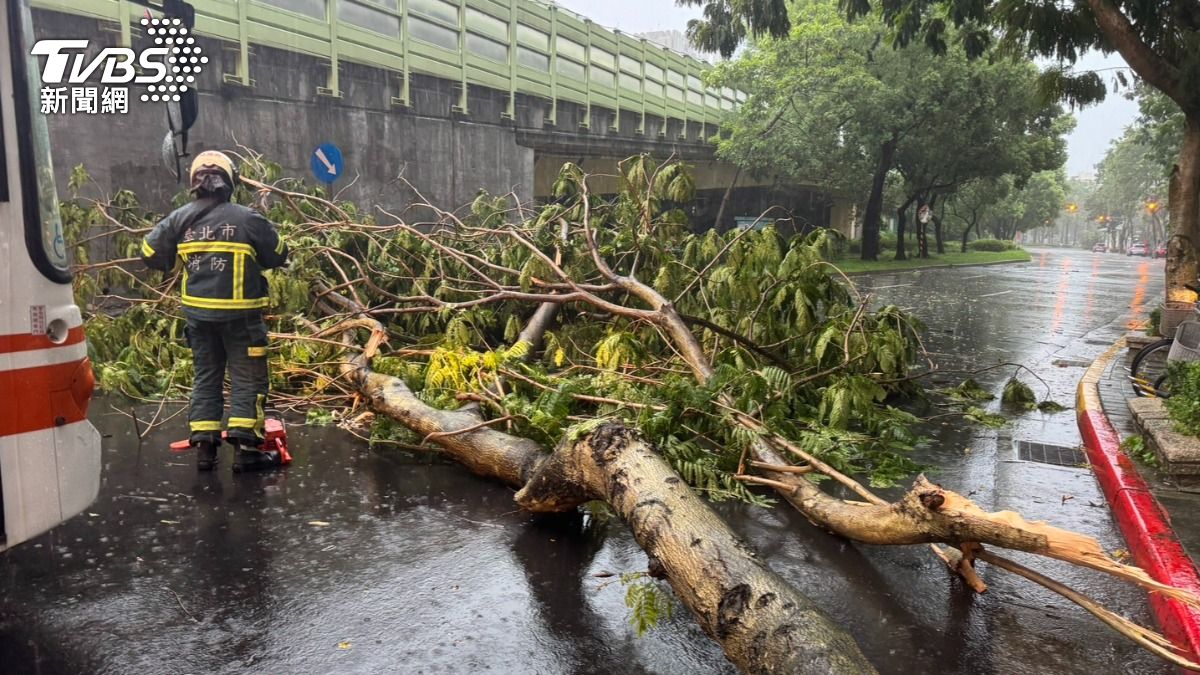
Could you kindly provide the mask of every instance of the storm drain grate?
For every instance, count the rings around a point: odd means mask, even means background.
[[[1038,442],[1024,441],[1017,441],[1018,459],[1023,460],[1044,463],[1053,465],[1074,467],[1086,464],[1086,458],[1079,448],[1053,445]]]

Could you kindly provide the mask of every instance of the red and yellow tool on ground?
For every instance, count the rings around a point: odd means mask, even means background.
[[[265,467],[274,466],[283,466],[292,463],[292,457],[288,450],[286,429],[281,419],[269,417],[264,421],[264,441],[257,449],[264,454],[267,461],[263,463]],[[183,440],[170,443],[170,452],[180,454],[194,450],[189,440]]]

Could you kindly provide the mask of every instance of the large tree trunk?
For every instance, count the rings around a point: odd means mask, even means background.
[[[1169,301],[1190,302],[1196,300],[1196,294],[1186,288],[1183,284],[1195,284],[1200,272],[1196,248],[1200,243],[1200,115],[1187,115],[1184,138],[1178,161],[1170,178],[1169,205],[1171,225],[1171,237],[1168,244],[1166,264],[1166,296]]]
[[[798,594],[764,568],[725,530],[715,530],[720,523],[643,442],[615,452],[610,442],[588,447],[587,432],[565,438],[563,449],[549,462],[536,443],[493,430],[476,412],[435,410],[418,399],[399,378],[372,373],[367,365],[385,337],[381,325],[348,299],[340,300],[361,318],[352,318],[313,336],[321,337],[355,328],[370,328],[373,334],[361,354],[342,363],[343,377],[368,399],[374,409],[398,421],[477,474],[519,487],[526,506],[543,510],[567,509],[596,497],[606,498],[629,522],[641,544],[663,564],[680,597],[736,664],[751,672],[871,672],[854,643],[808,603],[791,599]],[[1196,607],[1200,601],[1189,593],[1156,583],[1141,570],[1112,561],[1095,540],[1039,523],[1028,523],[1012,512],[986,513],[963,497],[920,480],[902,500],[890,504],[746,414],[737,412],[731,398],[722,392],[719,399],[729,412],[729,421],[754,432],[751,456],[762,477],[739,473],[739,478],[769,485],[816,524],[860,542],[875,544],[949,543],[960,548],[937,552],[977,590],[986,588],[972,568],[977,558],[1034,580],[1075,601],[1113,627],[1169,661],[1183,663],[1164,639],[1131,623],[1068,588],[980,548],[987,543],[1048,556],[1110,573]],[[652,307],[638,312],[663,330],[700,383],[709,383],[715,373],[701,345],[670,302],[657,291],[631,277],[616,275],[593,246],[592,253],[603,276]],[[798,474],[819,471],[857,492],[869,505],[835,499]],[[787,639],[784,649],[771,649],[773,641]],[[806,465],[790,465],[787,453]]]
[[[541,346],[545,335],[556,318],[561,304],[547,302],[540,305],[533,316],[528,320],[515,342],[530,342],[529,359]]]
[[[753,556],[713,511],[676,474],[647,442],[625,426],[607,423],[577,441],[566,440],[514,497],[520,506],[534,512],[560,512],[596,498],[608,502],[625,521],[644,550],[661,562],[677,596],[692,610],[705,632],[721,644],[728,659],[746,673],[862,673],[875,671],[854,642],[821,611]]]
[[[371,348],[343,366],[343,373],[370,402],[370,406],[437,444],[439,453],[461,464],[474,473],[518,488],[516,503],[532,512],[566,512],[590,500],[605,500],[626,521],[643,550],[662,564],[669,583],[709,636],[718,642],[731,662],[748,673],[875,673],[855,641],[809,600],[762,563],[641,437],[623,425],[608,423],[578,437],[566,436],[556,452],[547,456],[536,442],[492,430],[474,411],[434,409],[418,399],[399,378],[372,372],[366,364]]]
[[[861,259],[867,261],[874,261],[878,259],[879,251],[879,237],[882,218],[883,192],[887,175],[891,168],[897,144],[896,139],[892,138],[882,144],[878,164],[872,182],[871,190],[867,201],[864,214]]]

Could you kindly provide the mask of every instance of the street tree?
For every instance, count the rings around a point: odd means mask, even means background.
[[[979,233],[981,223],[988,221],[992,210],[1013,192],[1013,181],[1010,176],[974,179],[964,184],[947,199],[946,212],[962,225],[960,251],[964,253],[968,251],[968,245],[972,232]]]
[[[1158,212],[1158,205],[1167,188],[1167,176],[1163,173],[1162,160],[1151,144],[1152,132],[1138,125],[1126,130],[1125,135],[1114,141],[1097,168],[1097,181],[1094,189],[1085,203],[1090,216],[1098,222],[1120,224],[1126,233],[1135,228],[1147,230],[1148,238],[1156,242],[1166,240],[1158,230],[1162,222]]]
[[[922,353],[917,322],[897,307],[875,307],[825,265],[826,231],[785,239],[772,229],[693,234],[676,205],[689,202],[692,178],[681,164],[658,164],[643,156],[620,163],[618,195],[603,199],[580,168],[567,163],[554,186],[555,204],[537,206],[481,194],[467,214],[420,203],[437,221],[416,224],[381,210],[376,217],[279,176],[278,167],[247,157],[239,199],[258,202],[294,245],[291,272],[271,277],[273,329],[280,339],[273,388],[294,403],[348,406],[339,416],[350,428],[363,421],[361,402],[374,414],[373,439],[438,454],[481,476],[513,486],[515,507],[534,513],[568,512],[599,499],[624,521],[684,605],[743,672],[873,672],[854,640],[796,588],[765,567],[699,496],[765,505],[770,493],[820,527],[865,545],[926,545],[975,591],[987,588],[974,563],[1015,574],[1063,595],[1123,634],[1172,663],[1187,664],[1166,639],[995,550],[1005,548],[1076,564],[1199,607],[1200,597],[1153,581],[1143,570],[1112,559],[1097,540],[1005,512],[991,513],[920,476],[896,502],[885,501],[870,488],[891,486],[915,470],[908,458],[913,417],[892,404],[914,386],[911,369]],[[123,315],[95,314],[87,325],[102,387],[146,393],[176,386],[175,373],[190,366],[187,353],[171,336],[182,329],[174,274],[142,278],[120,260],[81,265],[77,288],[83,308],[104,299],[100,289],[127,282],[140,294]],[[91,223],[131,253],[148,222],[125,191],[121,206],[100,202],[63,209],[70,235]],[[826,492],[818,476],[844,492]]]
[[[1060,219],[1064,227],[1067,240],[1088,249],[1105,239],[1100,232],[1099,224],[1091,217],[1086,207],[1091,195],[1096,189],[1095,181],[1074,177],[1067,180],[1066,187],[1066,199]]]
[[[1020,187],[1038,172],[1059,169],[1065,161],[1065,135],[1073,126],[1073,120],[1063,115],[1057,103],[1046,104],[1031,92],[1036,76],[1036,68],[1029,62],[1000,58],[987,61],[969,61],[963,56],[948,55],[938,59],[932,80],[942,84],[940,104],[925,112],[928,121],[901,147],[896,159],[897,169],[904,179],[906,196],[897,212],[901,240],[908,206],[934,206],[938,198],[953,194],[961,185],[970,181],[1008,176]],[[922,258],[929,254],[924,225],[918,222]],[[935,226],[938,252],[944,253],[939,218],[932,221]],[[903,245],[898,243],[897,260],[904,257]],[[917,86],[934,86],[923,82]]]
[[[1184,114],[1174,102],[1162,93],[1148,86],[1140,85],[1137,89],[1137,99],[1139,107],[1139,115],[1132,129],[1137,141],[1146,147],[1151,156],[1147,158],[1158,166],[1153,175],[1166,186],[1168,182],[1180,150],[1183,144],[1186,122]],[[1165,188],[1160,194],[1168,193]]]
[[[1085,51],[1119,52],[1141,83],[1162,93],[1182,114],[1182,134],[1169,184],[1169,209],[1172,232],[1166,264],[1167,300],[1191,302],[1197,295],[1185,287],[1200,275],[1197,247],[1200,243],[1200,86],[1200,4],[1195,0],[1082,0],[1066,3],[1037,0],[840,0],[847,16],[874,21],[877,16],[890,27],[890,42],[899,48],[912,43],[924,44],[934,53],[945,54],[953,44],[970,57],[981,57],[997,40],[1001,46],[1054,61],[1057,65],[1042,74],[1040,91],[1048,97],[1060,98],[1076,105],[1095,103],[1106,97],[1108,87],[1098,73],[1071,70]],[[689,34],[698,46],[730,56],[740,41],[749,37],[786,36],[790,25],[785,3],[778,0],[680,0],[683,4],[704,6],[704,17],[689,24]]]
[[[1006,176],[1003,180],[1011,186],[1007,196],[994,203],[986,212],[984,226],[997,239],[1012,240],[1018,232],[1026,232],[1051,225],[1061,211],[1066,195],[1066,179],[1063,171],[1060,169],[1036,173],[1021,186],[1014,176]]]
[[[768,174],[818,184],[828,190],[848,194],[867,194],[863,224],[862,259],[875,260],[878,256],[884,189],[899,143],[920,121],[916,97],[925,93],[903,85],[909,76],[897,69],[916,66],[894,57],[890,50],[874,53],[880,26],[847,23],[830,3],[812,3],[797,7],[800,17],[787,39],[768,41],[736,61],[723,64],[708,75],[713,83],[736,87],[748,93],[748,99],[728,123],[718,145],[718,155],[754,174]]]
[[[889,174],[895,171],[903,179],[904,195],[897,211],[899,231],[896,259],[905,259],[904,235],[911,207],[929,205],[973,178],[1011,173],[1023,180],[1034,172],[1059,166],[1065,159],[1064,133],[1070,129],[1057,104],[1042,103],[1033,92],[1037,72],[1032,63],[1006,58],[970,61],[960,53],[939,57],[920,47],[894,50],[879,45],[882,23],[846,21],[831,2],[810,2],[796,6],[795,24],[786,39],[764,39],[742,57],[715,70],[712,81],[748,92],[748,100],[728,122],[717,149],[721,156],[754,173],[780,175],[853,195],[866,194],[863,230],[862,259],[875,260],[878,254],[878,237]]]

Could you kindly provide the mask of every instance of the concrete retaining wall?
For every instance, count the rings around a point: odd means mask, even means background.
[[[346,62],[340,66],[341,98],[317,94],[327,79],[329,62],[314,57],[258,46],[254,47],[253,87],[224,83],[223,74],[236,71],[236,53],[222,49],[219,41],[201,37],[200,43],[212,61],[199,78],[200,116],[188,146],[193,152],[209,148],[230,149],[242,144],[281,164],[289,175],[310,177],[309,159],[314,146],[331,141],[344,150],[348,179],[335,185],[338,189],[355,180],[344,196],[366,204],[378,204],[390,210],[405,209],[415,196],[395,179],[402,175],[431,202],[448,209],[471,202],[480,188],[496,194],[514,191],[525,199],[533,198],[535,148],[519,144],[516,129],[548,130],[549,101],[518,94],[515,120],[503,120],[507,93],[482,87],[470,87],[466,115],[453,111],[458,101],[458,84],[437,78],[414,75],[410,87],[411,108],[391,105],[400,90],[399,74]],[[163,170],[159,156],[166,125],[164,105],[133,100],[141,90],[133,87],[127,115],[51,115],[50,124],[57,175],[64,178],[73,167],[82,163],[105,189],[130,186],[163,205],[179,187]],[[713,149],[699,138],[700,128],[693,129],[691,142],[658,135],[661,120],[647,126],[648,133],[637,135],[637,117],[623,111],[620,130],[611,130],[612,112],[593,106],[591,129],[579,129],[583,116],[577,105],[559,104],[557,132],[591,138],[613,137],[631,141],[618,145],[622,151],[650,151],[669,157],[681,144],[710,157]],[[117,42],[116,24],[54,12],[34,11],[37,38],[87,38],[93,40],[93,53]],[[145,37],[134,37],[134,47],[147,45]]]
[[[200,116],[191,132],[189,148],[193,153],[208,148],[235,149],[240,143],[283,165],[287,175],[311,178],[309,159],[313,148],[326,141],[338,144],[345,155],[347,176],[334,189],[355,183],[345,191],[345,197],[394,210],[408,207],[414,194],[395,179],[402,175],[438,206],[456,206],[469,202],[480,188],[502,193],[513,189],[526,198],[532,197],[534,150],[519,146],[510,125],[484,124],[477,120],[499,120],[504,103],[497,92],[472,88],[470,105],[475,117],[455,119],[450,112],[456,97],[451,83],[434,78],[415,78],[411,88],[413,107],[405,110],[389,105],[398,85],[384,71],[345,63],[341,71],[343,95],[340,99],[317,95],[318,87],[323,86],[328,64],[309,56],[257,47],[255,87],[247,88],[222,82],[221,71],[232,72],[234,64],[214,65],[234,56],[217,52],[215,43],[209,54],[214,64],[200,76]],[[49,115],[55,167],[61,186],[72,167],[83,164],[104,190],[130,186],[156,206],[163,206],[180,187],[164,170],[160,158],[161,141],[167,129],[164,105],[133,100],[137,88],[131,88],[129,110],[125,115]],[[34,12],[37,37],[90,38],[97,44],[114,44],[114,34],[100,32],[98,21],[56,13]],[[522,104],[520,116],[533,118],[541,112]]]
[[[286,174],[312,180],[309,164],[313,148],[328,141],[341,147],[346,161],[345,177],[333,186],[342,196],[366,207],[381,207],[415,221],[429,217],[429,212],[411,210],[418,197],[408,183],[430,203],[450,210],[470,203],[481,189],[496,194],[514,192],[524,200],[545,196],[563,161],[575,161],[594,173],[614,174],[617,160],[642,152],[683,159],[696,168],[698,199],[692,211],[698,230],[712,224],[734,167],[715,160],[711,138],[717,127],[648,117],[639,134],[640,115],[622,109],[617,130],[613,112],[593,105],[588,129],[580,126],[588,117],[582,106],[560,101],[555,125],[548,124],[550,101],[518,94],[513,119],[504,119],[508,93],[477,86],[469,88],[466,114],[454,110],[459,101],[458,83],[414,74],[409,89],[410,107],[392,105],[402,86],[400,74],[344,61],[339,70],[340,98],[318,93],[327,84],[328,60],[255,45],[251,87],[225,82],[224,73],[235,73],[237,54],[215,39],[198,38],[210,61],[199,77],[200,116],[190,135],[189,150],[249,148],[282,165]],[[167,128],[165,105],[138,101],[141,89],[132,86],[127,114],[48,116],[56,174],[62,186],[73,167],[83,164],[104,192],[127,187],[136,190],[147,206],[164,211],[182,186],[163,169],[160,147]],[[719,228],[732,227],[735,216],[755,216],[775,204],[802,229],[833,225],[829,200],[810,187],[778,185],[742,175]],[[92,39],[92,53],[118,42],[118,26],[110,22],[42,10],[33,12],[37,38]],[[149,46],[146,37],[134,33],[133,47]]]

